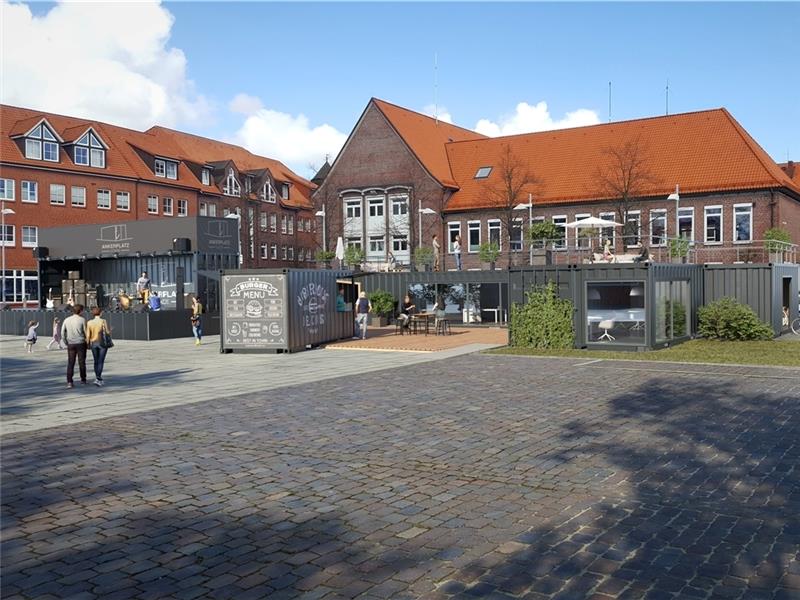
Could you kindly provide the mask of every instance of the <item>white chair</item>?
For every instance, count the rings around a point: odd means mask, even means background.
[[[600,341],[604,339],[611,341],[615,340],[615,337],[609,334],[609,330],[613,329],[616,323],[612,320],[601,320],[598,325],[600,329],[604,330],[604,333],[599,337],[597,341]]]

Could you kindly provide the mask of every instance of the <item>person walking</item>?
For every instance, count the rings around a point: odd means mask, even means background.
[[[356,302],[356,317],[357,329],[360,334],[361,339],[366,339],[369,314],[372,309],[371,304],[367,296],[366,292],[362,291],[359,296],[358,300]]]
[[[432,245],[434,257],[433,271],[440,271],[440,246],[437,234],[433,234],[432,239]]]
[[[95,379],[94,384],[101,388],[104,384],[102,374],[108,347],[104,345],[103,333],[110,335],[110,330],[107,321],[102,318],[102,310],[98,307],[94,307],[92,310],[93,319],[86,324],[86,333],[87,343],[93,355]]]
[[[67,383],[67,388],[74,388],[73,381],[75,363],[77,358],[79,366],[79,372],[82,385],[87,383],[86,364],[87,345],[86,342],[86,322],[82,315],[84,307],[80,304],[76,304],[73,308],[73,315],[65,319],[62,325],[62,337],[66,344],[68,350]]]
[[[151,289],[151,281],[146,271],[143,271],[140,277],[137,281],[136,285],[137,293],[139,296],[141,303],[148,306],[149,296]]]
[[[196,296],[192,296],[192,310],[191,321],[193,333],[195,340],[195,345],[201,345],[202,333],[202,319],[201,317],[203,306],[198,300]]]
[[[47,350],[50,350],[53,344],[57,345],[59,350],[64,348],[62,345],[61,321],[59,317],[55,317],[53,321],[53,331],[52,338],[47,347]]]
[[[457,271],[462,271],[462,258],[461,251],[462,253],[461,244],[461,238],[460,234],[457,234],[454,240],[453,245],[453,251],[455,258]]]
[[[37,342],[38,336],[36,330],[40,324],[34,320],[30,320],[27,326],[27,331],[25,343],[25,348],[28,353],[32,353],[33,345]]]

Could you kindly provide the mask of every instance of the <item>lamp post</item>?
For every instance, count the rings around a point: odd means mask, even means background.
[[[322,217],[323,237],[323,251],[327,251],[327,239],[326,220],[326,216],[325,205],[323,204],[322,210],[316,211],[315,216],[318,217]]]
[[[676,228],[675,237],[678,238],[680,237],[679,224],[679,208],[680,198],[679,189],[679,185],[676,184],[675,192],[669,195],[667,199],[675,201],[676,213]]]
[[[422,215],[432,215],[437,213],[433,209],[427,208],[419,208],[418,211],[420,214],[418,222],[419,224],[419,230],[418,247],[422,247]]]
[[[2,231],[2,302],[5,302],[6,298],[6,273],[5,250],[6,243],[5,216],[15,214],[15,210],[5,207],[5,199],[2,200],[2,208],[0,211],[2,214],[2,226],[0,227],[0,231]]]
[[[532,227],[532,194],[529,194],[529,199],[527,203],[522,203],[515,206],[513,210],[523,210],[528,209],[529,215],[528,223],[529,227],[529,236],[530,234],[530,230]],[[532,241],[529,240],[529,265],[532,265],[533,261],[533,248]]]
[[[237,229],[238,251],[238,268],[242,269],[243,259],[242,251],[241,234],[241,215],[237,212],[233,212],[225,216],[225,218],[237,220]]]

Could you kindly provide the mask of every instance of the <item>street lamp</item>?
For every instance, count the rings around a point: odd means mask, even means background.
[[[323,251],[327,251],[327,241],[326,220],[326,216],[325,205],[323,205],[322,210],[316,211],[315,216],[318,217],[322,217],[323,237]]]
[[[9,208],[5,208],[5,199],[2,200],[2,210],[0,211],[2,214],[2,225],[0,228],[2,235],[2,302],[5,302],[6,298],[6,274],[5,251],[6,241],[5,218],[6,215],[11,215],[16,214],[14,210]]]
[[[433,215],[437,212],[429,208],[419,208],[418,211],[420,213],[419,222],[419,232],[418,247],[422,247],[422,215]]]
[[[676,230],[675,237],[678,238],[680,237],[679,222],[679,208],[680,198],[679,189],[679,185],[676,184],[675,192],[669,195],[667,199],[675,201],[676,211]]]
[[[533,205],[532,198],[532,194],[529,194],[529,199],[527,203],[521,203],[515,206],[513,210],[523,210],[527,209],[529,213],[529,236],[530,234],[530,230],[532,227],[532,209]],[[529,239],[529,265],[533,265],[533,244]]]
[[[232,212],[225,216],[224,218],[237,220],[237,229],[238,251],[238,267],[241,268],[243,263],[242,247],[241,236],[241,215],[237,212]]]

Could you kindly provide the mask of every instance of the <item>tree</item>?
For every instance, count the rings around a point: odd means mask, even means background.
[[[538,194],[541,187],[541,182],[530,169],[528,165],[514,152],[509,144],[505,144],[501,150],[499,162],[496,167],[497,177],[488,177],[486,190],[489,197],[498,211],[498,217],[505,233],[506,249],[508,260],[508,267],[512,266],[511,242],[513,229],[519,226],[517,219],[527,219],[527,213],[523,214],[513,209],[519,204],[528,202],[529,196]]]
[[[619,222],[624,224],[623,231],[623,240],[641,238],[641,215],[638,226],[628,220],[628,213],[635,208],[646,191],[659,181],[651,170],[648,149],[638,136],[615,146],[608,147],[603,150],[604,160],[597,168],[595,178],[599,191],[611,199]]]

